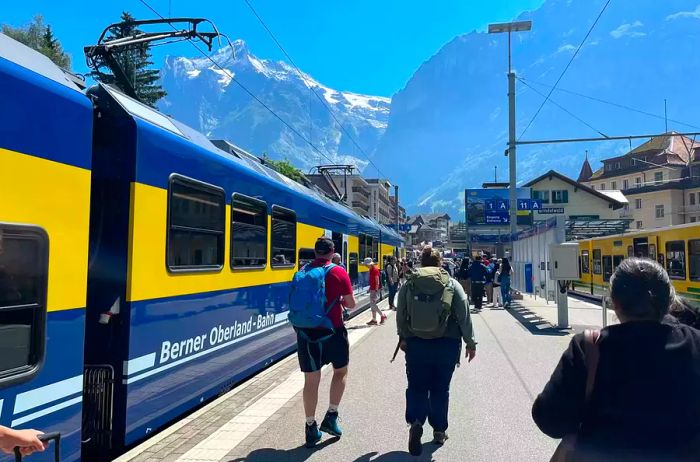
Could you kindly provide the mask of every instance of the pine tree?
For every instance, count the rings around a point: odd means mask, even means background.
[[[60,43],[54,36],[50,25],[45,25],[42,15],[36,15],[29,24],[23,27],[13,27],[6,24],[2,24],[2,32],[12,38],[40,52],[48,57],[57,65],[70,70],[71,62],[71,57],[63,49]]]
[[[45,29],[39,51],[47,56],[60,67],[68,69],[70,68],[70,57],[64,52],[60,43],[54,36],[50,25],[47,25]]]
[[[115,59],[128,77],[140,101],[154,107],[158,100],[164,97],[166,93],[158,82],[161,73],[156,69],[149,69],[153,64],[148,44],[138,44],[114,52]],[[133,23],[134,19],[132,15],[126,11],[121,14],[121,24],[111,29],[106,37],[106,41],[132,36],[141,32]],[[119,86],[115,77],[108,71],[102,71],[108,66],[103,62],[98,62],[98,69],[89,75],[104,83]]]

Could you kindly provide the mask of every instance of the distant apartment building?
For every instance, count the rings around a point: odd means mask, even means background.
[[[341,175],[307,174],[306,176],[310,182],[317,186],[331,197],[344,197],[343,202],[357,213],[363,216],[367,216],[382,224],[396,224],[395,196],[390,195],[393,186],[387,179],[366,179],[359,175]],[[406,223],[406,209],[399,204],[399,223]]]
[[[369,216],[380,223],[388,224],[392,222],[392,214],[391,210],[393,207],[390,198],[391,183],[386,179],[367,179],[366,181],[369,187],[370,194],[369,209]]]
[[[396,222],[396,196],[389,196],[390,204],[390,216],[391,220],[390,223],[395,224]],[[407,217],[405,208],[399,204],[398,211],[398,222],[402,224],[407,222]]]
[[[655,137],[623,155],[603,160],[603,167],[593,172],[586,158],[578,180],[597,191],[621,190],[629,203],[620,211],[620,217],[633,219],[630,228],[642,229],[653,228],[700,221],[700,143],[672,131],[661,136]]]
[[[320,188],[330,196],[335,198],[338,193],[345,195],[344,202],[358,214],[364,216],[370,216],[370,197],[371,195],[370,186],[366,180],[359,175],[332,175],[310,174],[307,177],[311,182]],[[328,183],[332,181],[333,185]]]

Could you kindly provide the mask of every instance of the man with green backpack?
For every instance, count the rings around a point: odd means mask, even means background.
[[[459,363],[462,339],[466,344],[466,356],[470,363],[477,353],[466,295],[462,287],[442,268],[441,254],[429,247],[422,252],[421,267],[414,272],[399,292],[397,307],[397,326],[401,349],[405,351],[408,386],[406,392],[406,421],[410,425],[409,438],[409,452],[415,456],[422,454],[422,442],[423,426],[427,418],[433,429],[434,443],[443,445],[447,438],[449,394],[450,383],[455,367]]]

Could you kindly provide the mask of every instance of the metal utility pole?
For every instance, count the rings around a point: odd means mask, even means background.
[[[516,190],[516,130],[515,107],[515,84],[516,76],[512,69],[511,56],[511,32],[530,31],[532,26],[532,21],[516,21],[516,22],[492,24],[488,25],[488,33],[508,33],[508,90],[509,112],[509,138],[508,145],[509,167],[509,211],[510,231],[514,235],[517,231],[517,213]]]
[[[395,214],[396,230],[398,234],[399,232],[399,225],[400,221],[399,216],[399,187],[398,185],[394,185],[395,195],[395,205],[394,203],[395,210]]]

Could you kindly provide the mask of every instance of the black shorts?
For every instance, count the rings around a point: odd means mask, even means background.
[[[298,347],[297,351],[300,368],[302,372],[314,372],[319,370],[325,365],[331,363],[336,370],[345,367],[349,364],[349,349],[348,332],[344,327],[336,329],[334,333],[327,330],[317,330],[307,329],[297,331],[297,343]],[[322,339],[330,334],[330,338]]]

